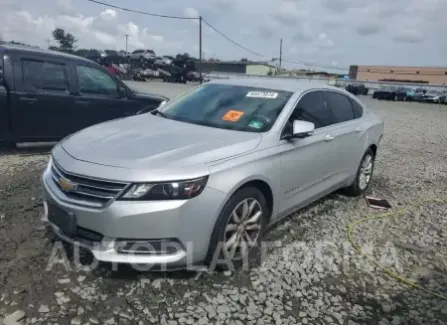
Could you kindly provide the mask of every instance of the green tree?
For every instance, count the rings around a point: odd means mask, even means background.
[[[68,33],[66,33],[64,29],[58,28],[56,28],[52,33],[53,37],[59,44],[59,50],[65,52],[73,52],[75,48],[75,44],[77,40],[72,34]]]

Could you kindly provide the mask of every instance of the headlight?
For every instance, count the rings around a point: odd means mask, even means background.
[[[206,184],[208,176],[191,180],[156,183],[150,183],[132,184],[120,199],[123,200],[149,200],[147,201],[156,200],[186,200],[198,196],[203,190]]]

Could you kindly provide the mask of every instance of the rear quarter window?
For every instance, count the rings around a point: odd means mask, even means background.
[[[362,117],[363,113],[363,108],[356,100],[352,99],[350,99],[352,106],[354,114],[354,118],[358,118]]]
[[[323,93],[326,100],[329,105],[331,112],[333,123],[340,123],[348,121],[354,119],[354,114],[353,107],[349,98],[343,94],[331,91],[327,91]]]

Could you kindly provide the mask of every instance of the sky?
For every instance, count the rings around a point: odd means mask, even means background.
[[[229,38],[263,56],[258,56],[237,47],[203,23],[203,54],[205,59],[236,60],[243,58],[259,61],[268,61],[279,56],[281,38],[283,66],[287,68],[306,68],[342,71],[354,64],[365,65],[447,66],[447,43],[444,36],[447,29],[447,0],[191,0],[100,0],[107,3],[140,11],[185,17],[201,17]],[[110,8],[84,0],[0,0],[0,37],[7,41],[13,40],[44,47],[57,44],[52,38],[51,32],[56,28],[62,28],[71,33],[78,39],[77,48],[125,49],[127,33],[129,52],[138,48],[152,49],[159,55],[173,55],[186,52],[195,57],[199,57],[199,20],[178,20],[153,17]]]

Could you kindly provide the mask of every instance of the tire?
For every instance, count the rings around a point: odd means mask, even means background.
[[[216,268],[220,270],[233,270],[247,267],[254,264],[259,251],[259,244],[266,228],[270,212],[267,206],[265,198],[261,192],[256,187],[246,187],[237,191],[227,202],[220,213],[213,230],[205,263],[212,270]],[[234,256],[230,256],[232,252],[226,252],[223,247],[240,230],[228,230],[230,225],[237,226],[233,216],[233,211],[236,211],[240,217],[244,205],[242,204],[248,200],[247,205],[254,204],[253,213],[261,211],[261,215],[258,217],[256,225],[260,229],[248,231],[252,236],[252,244],[247,253],[242,257],[238,254],[242,254],[241,249],[242,245],[236,247]],[[255,231],[257,231],[257,235],[255,237]]]
[[[357,170],[356,177],[353,183],[342,191],[348,196],[359,196],[365,193],[371,181],[374,169],[375,161],[375,156],[372,150],[368,149],[363,156],[359,166]],[[371,163],[369,170],[369,177],[366,182],[366,186],[361,178],[364,170],[365,164],[367,164],[367,161],[370,161]]]

